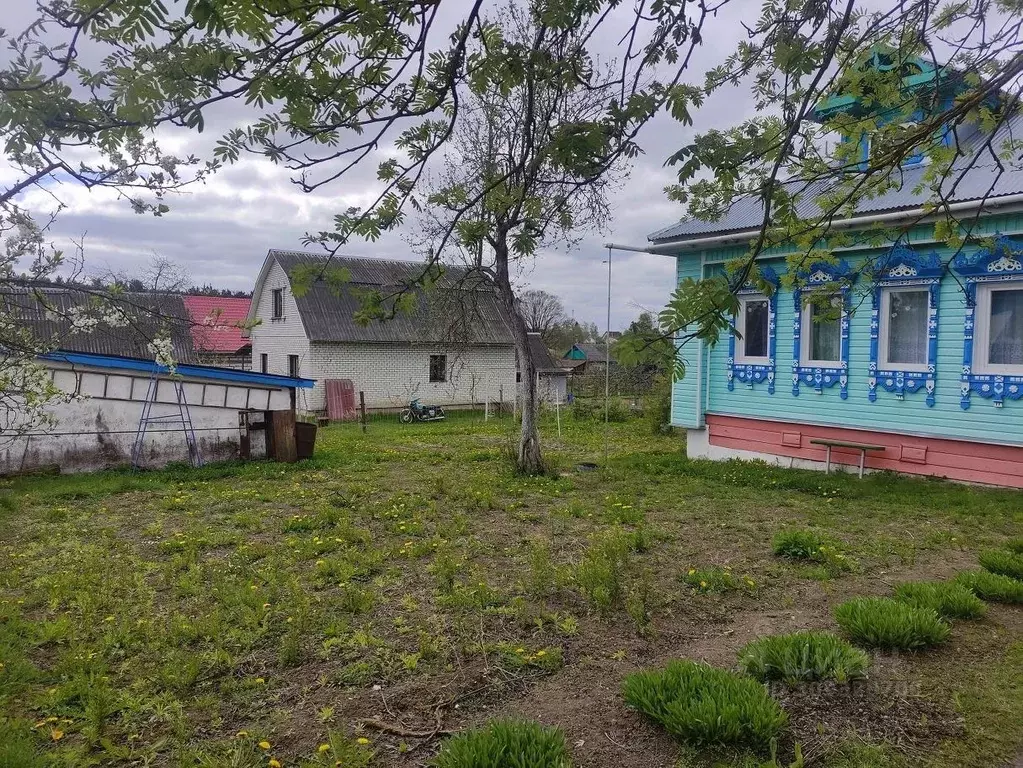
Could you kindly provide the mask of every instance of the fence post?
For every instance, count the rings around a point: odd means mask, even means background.
[[[503,389],[503,385],[499,385],[499,413],[503,415],[504,402]]]
[[[364,392],[360,390],[359,394],[360,408],[360,417],[362,432],[365,433],[367,428],[366,411]]]

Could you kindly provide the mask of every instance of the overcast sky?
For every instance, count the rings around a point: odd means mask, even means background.
[[[66,205],[51,233],[58,247],[71,248],[70,238],[85,236],[87,268],[92,273],[141,271],[154,253],[184,266],[194,284],[208,283],[233,290],[249,290],[269,248],[303,249],[302,235],[331,227],[331,216],[348,206],[366,204],[374,192],[375,163],[366,165],[326,190],[304,195],[289,179],[288,171],[261,159],[246,159],[167,201],[172,210],[161,218],[136,214],[110,190],[88,191],[68,184],[53,190]],[[644,246],[647,234],[679,220],[681,207],[666,200],[662,188],[673,180],[672,171],[663,166],[665,158],[692,138],[695,131],[732,126],[749,116],[752,109],[748,91],[740,90],[718,94],[696,114],[696,125],[690,130],[667,118],[656,119],[639,138],[645,154],[632,162],[629,179],[613,196],[614,218],[607,233],[590,233],[577,248],[546,250],[520,269],[517,278],[520,287],[541,288],[561,296],[568,311],[578,319],[606,326],[607,271],[605,241]],[[674,286],[674,260],[669,257],[616,251],[613,255],[612,328],[621,329],[644,308],[660,310]],[[692,81],[701,83],[703,72],[731,50],[743,31],[738,20],[758,13],[760,4],[750,0],[736,0],[704,31],[705,46],[693,62]],[[181,154],[207,155],[220,130],[243,120],[241,107],[230,107],[206,119],[210,126],[202,136],[177,134],[162,137],[164,147]],[[371,242],[354,241],[345,249],[349,255],[402,259],[414,258],[407,241],[414,226]],[[35,0],[5,0],[3,25],[10,30],[21,29],[35,17]],[[53,201],[37,191],[20,200],[36,212],[52,209]],[[603,46],[608,57],[614,56],[614,38],[607,34]],[[11,179],[7,167],[0,169],[0,183]]]

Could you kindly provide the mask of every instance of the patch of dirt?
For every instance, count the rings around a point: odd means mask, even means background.
[[[790,753],[795,743],[801,743],[807,766],[822,765],[820,758],[829,754],[832,746],[853,734],[867,741],[886,744],[902,751],[913,752],[946,738],[955,738],[963,732],[963,721],[950,707],[939,704],[917,693],[911,682],[881,673],[847,685],[830,682],[804,684],[793,687],[782,684],[771,686],[771,692],[789,714],[790,726],[786,737],[785,752]]]

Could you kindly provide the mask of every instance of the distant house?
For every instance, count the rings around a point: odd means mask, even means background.
[[[69,333],[69,317],[95,300],[95,292],[45,287],[20,290],[7,288],[0,294],[2,313],[19,318],[34,338],[53,349],[38,358],[56,387],[68,396],[55,398],[45,409],[55,423],[29,427],[26,433],[23,411],[15,407],[2,421],[8,430],[0,435],[0,475],[52,466],[66,473],[129,464],[144,403],[155,383],[151,416],[181,415],[177,405],[178,383],[186,399],[201,458],[205,461],[238,457],[240,444],[239,413],[243,411],[288,410],[294,408],[295,390],[312,386],[312,381],[195,364],[200,357],[194,348],[190,315],[180,294],[122,294],[112,299],[122,320],[113,325],[99,322],[87,332]],[[169,422],[153,428],[143,442],[142,463],[149,467],[189,459],[189,450],[180,424]],[[173,372],[156,363],[150,343],[157,335],[168,337],[177,367]]]
[[[244,336],[242,328],[249,313],[251,298],[196,295],[184,295],[182,299],[191,321],[190,329],[197,360],[204,364],[247,370],[251,368],[251,342]]]
[[[394,408],[416,397],[426,403],[455,407],[486,402],[511,401],[515,394],[516,364],[511,328],[493,290],[479,280],[469,281],[464,270],[449,267],[427,293],[414,286],[425,265],[413,262],[341,257],[331,259],[329,266],[321,255],[270,249],[256,281],[249,315],[253,365],[257,370],[316,379],[316,387],[301,394],[300,409],[311,412],[328,411],[327,390],[363,392],[368,408]],[[367,296],[380,297],[387,308],[400,293],[411,294],[415,300],[411,311],[397,311],[391,319],[359,322]],[[331,276],[343,275],[342,284],[332,278],[311,281],[306,290],[295,290],[294,277],[297,271],[320,269]]]
[[[593,343],[576,343],[563,356],[561,365],[577,375],[596,372],[603,373],[608,362],[607,351],[604,346]],[[611,366],[615,365],[615,361],[611,359]]]
[[[538,394],[540,401],[550,403],[558,402],[565,403],[567,396],[567,382],[570,371],[559,364],[558,360],[553,357],[538,332],[530,332],[528,336],[530,353],[533,365],[537,373],[539,387]],[[521,373],[516,376],[521,388]]]

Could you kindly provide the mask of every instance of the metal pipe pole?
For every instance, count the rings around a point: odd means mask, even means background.
[[[612,251],[609,246],[607,263],[608,267],[607,298],[607,318],[605,344],[605,413],[604,436],[604,467],[607,468],[609,459],[609,380],[610,376],[611,306],[612,274]]]

